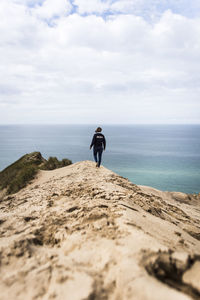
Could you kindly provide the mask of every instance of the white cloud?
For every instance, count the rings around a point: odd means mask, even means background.
[[[67,0],[45,0],[42,4],[37,6],[33,9],[33,13],[37,16],[41,18],[47,19],[51,19],[57,17],[65,16],[69,14],[72,8],[72,7],[71,3]]]
[[[167,11],[154,23],[150,23],[141,16],[127,14],[113,15],[105,19],[100,16],[91,15],[83,17],[76,13],[66,16],[66,11],[62,9],[63,1],[55,14],[52,3],[47,9],[44,1],[43,6],[28,7],[23,4],[7,0],[2,0],[0,4],[0,104],[0,115],[1,123],[8,122],[44,122],[48,123],[77,122],[105,122],[109,123],[116,122],[128,123],[137,122],[170,122],[175,119],[179,122],[200,122],[199,84],[200,52],[200,18],[192,19]],[[53,18],[57,13],[59,16],[52,27],[44,19]]]
[[[101,14],[109,10],[110,6],[110,1],[92,0],[74,0],[74,3],[77,7],[77,12],[80,14],[86,14],[97,13]]]
[[[200,16],[200,1],[198,0],[138,0],[74,0],[74,3],[77,7],[77,12],[80,14],[94,14],[92,13],[101,14],[118,13],[139,15],[153,20],[158,17],[162,14],[169,9],[174,12],[189,17],[195,17]]]

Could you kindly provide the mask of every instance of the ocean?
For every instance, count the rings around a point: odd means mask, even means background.
[[[107,147],[105,152],[103,152],[103,165],[136,184],[149,186],[166,191],[178,191],[188,193],[200,193],[200,125],[104,125],[103,129],[107,142]],[[73,163],[84,160],[93,160],[93,153],[89,148],[96,125],[0,125],[0,171],[23,155],[30,152],[36,151],[40,151],[44,157],[55,156],[60,159],[65,158],[71,159]]]

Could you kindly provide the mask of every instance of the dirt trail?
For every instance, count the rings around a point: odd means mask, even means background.
[[[141,300],[172,300],[200,299],[200,203],[198,197],[179,193],[162,192],[154,189],[135,185],[104,167],[96,168],[94,163],[90,161],[84,161],[53,171],[41,171],[36,179],[27,187],[16,194],[6,197],[0,203],[0,299],[25,299],[58,299],[81,300],[103,299],[124,300],[128,299]]]

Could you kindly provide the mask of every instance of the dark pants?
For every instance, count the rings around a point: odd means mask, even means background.
[[[98,168],[100,166],[101,162],[102,154],[103,150],[102,146],[101,148],[95,148],[94,146],[93,151],[94,158],[96,163],[98,163]]]

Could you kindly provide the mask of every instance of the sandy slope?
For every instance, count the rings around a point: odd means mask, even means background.
[[[85,161],[52,171],[41,171],[33,183],[16,194],[5,198],[0,204],[0,299],[67,299],[71,300],[86,299],[102,299],[171,300],[200,299],[200,209],[199,198],[180,193],[162,192],[149,187],[137,186],[103,167],[97,169],[92,161]]]

